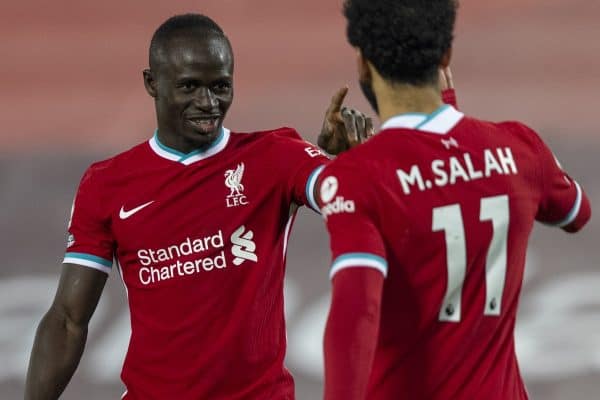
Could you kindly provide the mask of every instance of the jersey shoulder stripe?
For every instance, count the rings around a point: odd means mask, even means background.
[[[315,198],[314,197],[314,189],[319,177],[321,173],[325,167],[325,165],[321,165],[314,170],[309,176],[306,186],[306,197],[308,200],[309,206],[316,212],[320,213],[320,210]]]
[[[97,256],[89,254],[84,253],[70,252],[66,252],[64,258],[63,263],[68,263],[75,264],[92,268],[102,271],[108,274],[111,271],[113,262]]]
[[[332,279],[336,273],[344,269],[356,267],[366,267],[373,268],[380,271],[384,277],[387,277],[388,267],[387,261],[384,258],[374,254],[368,253],[346,253],[340,255],[333,261],[330,272],[330,279]]]
[[[567,215],[562,219],[556,222],[548,223],[544,223],[547,225],[561,228],[567,226],[573,222],[577,217],[581,209],[582,199],[582,191],[580,185],[575,181],[573,181],[576,189],[576,197],[573,206]]]

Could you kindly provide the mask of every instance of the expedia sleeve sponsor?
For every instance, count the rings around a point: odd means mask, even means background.
[[[336,196],[339,186],[339,180],[334,176],[328,176],[322,181],[319,192],[322,202],[326,203],[321,210],[322,215],[324,219],[333,214],[346,213],[354,213],[356,208],[354,200],[347,200],[342,196]]]
[[[341,196],[337,196],[334,201],[327,204],[321,209],[323,217],[326,218],[332,214],[347,213],[355,213],[355,202],[352,200],[347,200]]]

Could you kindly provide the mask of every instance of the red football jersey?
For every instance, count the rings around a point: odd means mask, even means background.
[[[317,207],[311,195],[317,176],[327,159],[317,148],[302,139],[293,129],[283,128],[273,131],[250,133],[234,133],[224,129],[218,140],[207,150],[184,154],[162,145],[156,137],[108,160],[93,164],[82,178],[74,204],[67,252],[63,261],[110,272],[114,260],[126,286],[131,317],[131,337],[122,375],[127,390],[125,399],[294,399],[293,379],[283,364],[286,344],[283,308],[283,282],[287,241],[298,205],[307,204]]]
[[[525,400],[527,396],[517,365],[513,335],[528,239],[535,220],[563,227],[575,224],[578,229],[589,217],[589,204],[579,185],[563,172],[550,151],[534,131],[517,122],[491,123],[467,117],[447,104],[431,114],[404,114],[388,120],[382,127],[382,131],[366,143],[340,156],[326,167],[321,177],[320,194],[323,214],[330,234],[333,257],[331,277],[338,273],[352,274],[352,267],[368,267],[378,269],[385,277],[382,293],[379,329],[374,359],[367,389],[369,399],[454,400]]]

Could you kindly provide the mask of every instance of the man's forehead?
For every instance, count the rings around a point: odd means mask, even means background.
[[[216,67],[221,66],[226,68],[232,65],[233,57],[230,46],[226,38],[211,33],[202,35],[198,34],[184,35],[178,35],[168,39],[163,45],[157,61],[163,65],[167,64],[177,68],[194,65],[203,66],[203,65]]]

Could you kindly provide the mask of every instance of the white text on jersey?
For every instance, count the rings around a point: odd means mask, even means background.
[[[352,200],[347,200],[341,196],[337,196],[334,201],[330,202],[323,206],[321,210],[323,218],[327,219],[327,217],[333,214],[346,213],[355,213],[355,202]]]
[[[179,243],[156,249],[141,249],[137,251],[138,260],[141,267],[138,272],[139,281],[144,285],[148,285],[175,278],[216,270],[221,270],[233,266],[238,267],[246,261],[257,262],[256,245],[254,241],[254,232],[241,226],[231,234],[231,257],[225,250],[226,245],[223,232],[219,230],[216,234],[198,238],[187,238]]]
[[[324,157],[324,153],[319,149],[313,146],[309,146],[304,149],[305,152],[312,158],[323,155]]]
[[[217,234],[195,239],[187,238],[183,241],[177,244],[171,245],[165,248],[153,249],[141,249],[137,252],[138,260],[142,266],[139,271],[139,277],[140,281],[143,285],[147,285],[171,279],[178,276],[192,275],[204,271],[209,271],[226,268],[225,250],[222,250],[215,255],[182,262],[179,258],[206,252],[212,249],[219,249],[224,247],[223,234],[220,229]],[[164,265],[165,262],[170,262],[170,265]]]
[[[411,194],[411,190],[416,186],[420,192],[435,187],[443,187],[449,184],[453,185],[459,182],[467,182],[483,178],[489,178],[495,175],[505,175],[518,174],[517,166],[511,150],[508,146],[503,148],[487,149],[483,150],[483,165],[475,165],[470,153],[463,153],[462,156],[451,156],[447,160],[439,159],[433,160],[430,165],[430,171],[422,171],[418,164],[412,165],[409,171],[399,169],[396,171],[402,187],[403,193],[407,195]]]
[[[230,169],[225,172],[225,186],[230,189],[230,193],[226,198],[226,204],[228,208],[232,207],[236,207],[242,205],[247,205],[248,203],[247,197],[243,194],[244,186],[241,182],[244,174],[245,166],[243,162],[237,165],[236,169]]]

